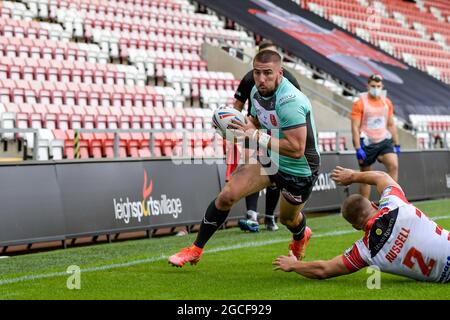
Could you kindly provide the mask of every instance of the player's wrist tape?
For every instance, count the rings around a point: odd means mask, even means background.
[[[259,132],[258,143],[260,146],[266,149],[268,149],[268,146],[270,142],[271,138],[271,136],[263,132]]]
[[[252,140],[256,141],[258,140],[259,132],[258,130],[254,130],[253,134],[252,135]]]
[[[252,135],[252,140],[257,141],[259,145],[260,146],[266,149],[268,149],[268,145],[270,141],[271,137],[271,136],[259,130],[255,130]]]

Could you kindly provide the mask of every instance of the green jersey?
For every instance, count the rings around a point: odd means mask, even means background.
[[[272,97],[261,97],[255,85],[251,92],[252,105],[251,112],[252,116],[257,118],[263,129],[267,129],[269,134],[278,139],[284,139],[283,131],[296,128],[303,126],[307,126],[307,135],[304,156],[299,159],[281,155],[269,150],[270,158],[278,167],[280,171],[296,176],[307,177],[313,173],[318,171],[320,164],[320,155],[317,143],[317,139],[316,130],[313,117],[311,104],[308,98],[284,77]]]

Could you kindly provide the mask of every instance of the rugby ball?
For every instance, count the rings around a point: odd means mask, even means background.
[[[239,111],[233,108],[225,107],[221,107],[223,108],[218,108],[214,111],[212,119],[214,126],[219,134],[223,137],[233,137],[232,133],[227,129],[233,129],[233,127],[229,126],[232,122],[232,120],[239,121],[243,123],[247,123],[246,122],[245,116]]]

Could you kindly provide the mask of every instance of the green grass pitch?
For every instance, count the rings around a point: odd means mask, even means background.
[[[198,266],[187,265],[181,269],[172,267],[167,263],[167,257],[193,241],[195,234],[182,237],[167,237],[128,241],[31,254],[0,259],[0,299],[158,299],[181,300],[189,299],[274,300],[339,299],[450,299],[450,285],[423,283],[383,273],[381,277],[381,289],[368,290],[366,283],[369,276],[365,269],[350,275],[321,281],[306,279],[295,273],[286,273],[272,270],[271,261],[280,254],[286,254],[290,235],[281,224],[278,232],[245,233],[236,228],[218,231],[209,243]],[[353,230],[338,214],[315,218],[307,220],[314,233],[307,251],[306,260],[328,259],[340,254],[363,234]],[[437,222],[446,229],[450,229],[450,199],[423,202],[415,204],[430,217],[437,217]],[[70,265],[80,266],[80,289],[69,290],[66,285],[70,274],[65,272]]]

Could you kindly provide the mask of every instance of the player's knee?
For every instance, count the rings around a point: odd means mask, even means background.
[[[236,192],[235,192],[229,188],[225,187],[221,192],[218,197],[217,199],[217,203],[218,207],[224,208],[227,209],[231,208],[239,199],[239,198]]]
[[[398,163],[396,161],[392,161],[386,164],[387,171],[388,170],[390,174],[398,172]]]
[[[399,167],[397,162],[395,162],[391,164],[391,170],[396,172],[398,171],[398,167]]]

